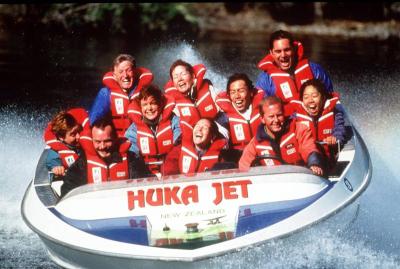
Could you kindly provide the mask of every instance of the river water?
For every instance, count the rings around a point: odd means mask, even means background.
[[[102,75],[108,68],[114,56],[121,52],[134,54],[139,65],[150,68],[155,75],[155,83],[162,87],[168,78],[169,65],[177,58],[181,58],[193,64],[204,63],[208,69],[206,76],[211,79],[217,89],[224,89],[228,76],[234,72],[245,71],[254,81],[259,73],[255,65],[266,53],[266,38],[258,36],[213,36],[202,40],[168,41],[154,40],[141,45],[135,43],[135,39],[111,38],[98,39],[74,34],[67,37],[62,36],[2,31],[0,35],[0,206],[0,268],[58,268],[49,258],[40,240],[24,223],[20,214],[20,204],[26,188],[34,175],[36,163],[44,146],[42,135],[43,128],[55,112],[73,105],[89,107],[101,84]],[[308,37],[301,37],[308,57],[324,66],[332,78],[335,89],[341,93],[342,100],[354,123],[368,146],[373,166],[373,174],[370,186],[360,198],[360,209],[357,218],[345,229],[337,229],[333,226],[320,225],[288,238],[271,242],[263,246],[239,252],[232,257],[218,257],[189,267],[208,268],[400,268],[400,170],[399,161],[400,141],[397,136],[400,125],[400,58],[398,42]]]

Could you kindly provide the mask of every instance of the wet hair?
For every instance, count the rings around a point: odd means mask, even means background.
[[[120,54],[114,59],[113,64],[113,68],[121,63],[125,61],[130,61],[134,69],[135,67],[136,69],[136,61],[134,57],[128,54]]]
[[[300,100],[302,101],[305,88],[308,86],[312,86],[321,94],[323,102],[329,98],[330,97],[326,90],[325,86],[321,80],[313,78],[313,79],[308,80],[301,85],[300,90]]]
[[[107,116],[100,118],[94,122],[91,126],[92,130],[95,127],[104,131],[107,126],[111,126],[112,128],[112,132],[111,134],[113,138],[117,138],[118,136],[114,125],[112,120],[110,116]]]
[[[184,66],[189,73],[193,76],[194,74],[194,70],[192,65],[180,59],[179,59],[172,63],[172,64],[170,68],[169,75],[170,73],[170,78],[173,79],[172,74],[173,70],[178,66]]]
[[[61,138],[65,138],[67,132],[74,128],[76,126],[80,126],[74,117],[66,111],[61,111],[55,115],[51,122],[52,127],[51,130],[55,135],[58,139]]]
[[[141,100],[149,98],[151,96],[155,99],[156,103],[161,107],[164,107],[165,103],[165,98],[162,92],[159,88],[159,87],[153,84],[149,84],[151,85],[144,86],[136,98],[136,100],[140,107],[140,102]]]
[[[245,83],[249,90],[249,92],[253,92],[252,91],[254,87],[252,82],[246,74],[242,73],[236,73],[232,75],[228,78],[228,80],[226,89],[228,96],[229,94],[229,88],[232,83],[236,81],[241,80],[245,81]]]
[[[259,112],[262,118],[264,115],[263,107],[265,106],[268,106],[277,104],[281,105],[283,112],[284,107],[281,99],[276,96],[269,96],[265,98],[259,103],[258,109],[259,107]]]
[[[288,39],[291,46],[293,46],[294,40],[293,35],[289,32],[283,30],[279,30],[274,32],[270,35],[269,46],[272,51],[273,47],[273,44],[275,40],[286,39]]]

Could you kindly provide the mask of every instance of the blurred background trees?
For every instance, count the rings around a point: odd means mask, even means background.
[[[106,35],[121,34],[132,34],[141,36],[162,34],[166,32],[172,33],[177,32],[195,36],[202,35],[209,31],[223,31],[227,32],[244,31],[256,31],[269,30],[278,27],[289,27],[293,25],[304,26],[321,23],[328,23],[332,27],[334,21],[348,22],[350,28],[354,28],[350,22],[365,23],[389,23],[398,27],[400,16],[400,2],[306,2],[302,3],[292,2],[248,3],[238,2],[225,2],[221,3],[128,3],[124,4],[110,3],[91,3],[73,4],[69,3],[47,4],[0,4],[0,27],[20,27],[33,30],[42,29],[74,33],[78,31],[82,33],[88,32]],[[388,35],[396,34],[396,30]],[[342,27],[346,26],[342,23]]]

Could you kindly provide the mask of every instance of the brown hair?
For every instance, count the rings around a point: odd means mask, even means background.
[[[276,104],[279,104],[282,108],[282,112],[284,108],[284,107],[281,99],[275,96],[269,96],[265,98],[259,103],[258,109],[259,107],[259,112],[262,118],[264,115],[263,107],[265,106],[268,106]]]
[[[162,92],[159,88],[159,87],[153,84],[149,84],[151,85],[144,86],[136,98],[136,102],[137,101],[139,105],[141,100],[149,98],[151,96],[152,96],[160,107],[164,107],[165,103],[165,98]]]
[[[192,65],[180,59],[178,59],[171,65],[169,73],[170,75],[171,80],[172,78],[172,73],[174,69],[178,66],[184,66],[189,73],[193,76],[194,74],[194,70]]]
[[[58,139],[61,138],[65,138],[66,133],[72,129],[76,126],[79,125],[75,118],[70,114],[66,111],[61,111],[55,115],[51,122],[52,127],[51,130],[55,135]]]
[[[125,61],[127,61],[131,62],[133,68],[136,68],[136,62],[134,57],[128,54],[120,54],[114,59],[113,64],[113,68],[121,63]]]

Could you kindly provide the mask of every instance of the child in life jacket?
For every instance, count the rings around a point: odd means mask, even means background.
[[[62,111],[56,114],[45,130],[44,135],[44,139],[48,147],[50,148],[46,159],[46,168],[56,176],[64,176],[66,171],[77,159],[81,153],[79,141],[80,137],[80,132],[84,129],[89,128],[87,112],[81,108],[76,108],[66,111]]]

